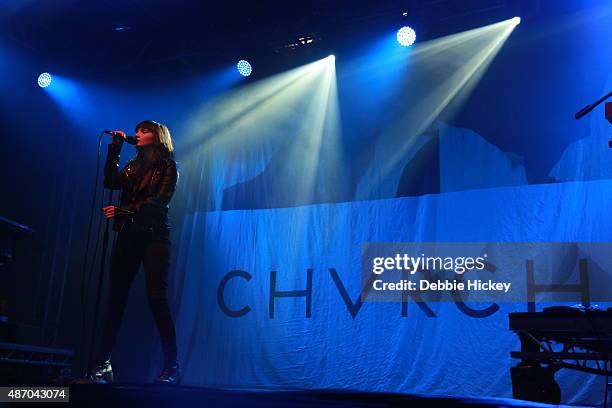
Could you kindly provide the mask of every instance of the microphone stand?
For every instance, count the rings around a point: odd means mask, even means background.
[[[101,302],[105,268],[108,249],[110,220],[110,218],[106,220],[101,253],[99,277],[96,292],[96,298],[91,333],[90,351],[88,361],[88,369],[93,367],[92,363],[94,363],[93,359],[95,358],[95,347],[96,331],[98,324],[99,311]],[[133,136],[126,136],[124,140],[131,144],[137,144],[137,139]],[[108,205],[113,205],[113,195],[114,191],[110,188]],[[103,133],[109,134],[115,137],[115,132],[105,130]]]
[[[108,248],[109,235],[110,217],[106,221],[102,244],[101,259],[99,276],[96,293],[96,299],[94,311],[94,316],[92,324],[91,340],[90,347],[89,363],[87,367],[89,368],[93,367],[95,348],[96,330],[98,321],[99,311],[102,294],[102,290],[104,278],[104,274]],[[112,205],[113,199],[113,191],[111,188],[109,195],[108,205]]]
[[[595,108],[609,98],[612,97],[612,92],[607,93],[609,94],[603,96],[603,97],[591,104],[586,106],[579,111],[575,113],[575,119],[578,120],[580,119],[589,113]]]

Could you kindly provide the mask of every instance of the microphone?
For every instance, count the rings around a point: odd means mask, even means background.
[[[124,136],[118,132],[108,130],[104,130],[103,133],[110,135],[114,137],[118,137],[122,139],[126,142],[130,144],[135,145],[138,143],[137,137],[128,135]]]
[[[580,119],[593,110],[599,105],[611,97],[612,97],[612,92],[609,92],[609,93],[598,100],[592,104],[586,106],[579,111],[574,114],[576,120]],[[606,112],[606,116],[607,118],[607,114]]]
[[[592,111],[595,107],[596,106],[591,105],[587,105],[579,111],[574,114],[576,120],[580,119]]]

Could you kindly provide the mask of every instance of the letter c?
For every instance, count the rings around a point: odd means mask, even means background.
[[[248,305],[244,307],[239,310],[232,310],[228,308],[224,300],[224,290],[229,280],[236,277],[240,277],[248,281],[252,279],[252,276],[247,272],[240,270],[233,270],[224,276],[218,286],[217,291],[217,302],[219,306],[223,313],[230,317],[240,317],[249,313],[251,309]]]

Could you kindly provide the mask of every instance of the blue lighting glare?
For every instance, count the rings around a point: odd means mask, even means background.
[[[397,40],[400,45],[407,47],[413,45],[416,40],[416,34],[414,30],[410,27],[409,26],[405,26],[398,30],[397,35]]]
[[[245,77],[249,76],[252,72],[252,67],[250,63],[248,61],[244,60],[240,60],[237,64],[237,68],[239,73],[243,76]]]
[[[39,86],[42,88],[45,88],[51,85],[52,81],[52,78],[50,74],[45,72],[45,73],[40,74],[37,81]]]

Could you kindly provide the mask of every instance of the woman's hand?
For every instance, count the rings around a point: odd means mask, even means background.
[[[103,207],[102,210],[104,214],[104,217],[108,219],[113,218],[117,213],[116,206],[112,205],[108,205],[110,206]]]
[[[113,131],[118,135],[113,136],[113,143],[118,144],[124,142],[126,139],[126,134],[124,131],[120,130],[115,130],[117,131]]]

